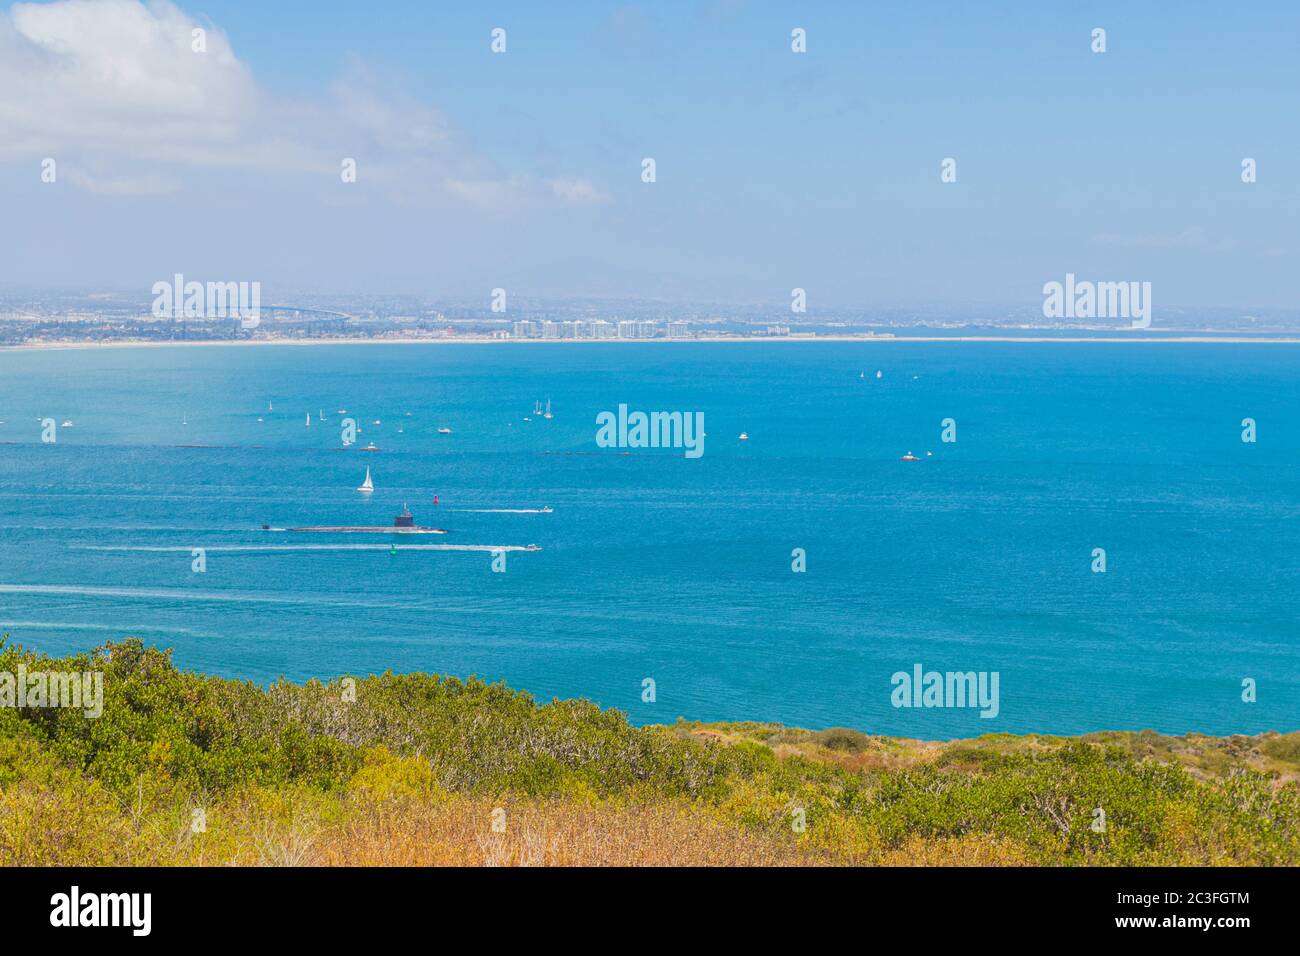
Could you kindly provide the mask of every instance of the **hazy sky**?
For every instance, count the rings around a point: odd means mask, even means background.
[[[452,3],[321,0],[65,0],[0,3],[0,287],[58,285],[142,290],[178,271],[198,280],[260,280],[266,288],[484,296],[499,285],[520,296],[629,296],[783,303],[799,285],[815,306],[1040,301],[1042,284],[1072,272],[1085,279],[1150,281],[1159,305],[1296,306],[1300,225],[1300,4],[1287,2],[759,3]],[[1258,161],[1258,183],[1240,181],[1244,157]],[[807,30],[807,53],[791,52],[792,28]],[[358,182],[341,182],[343,158],[357,159]],[[506,53],[490,52],[492,28],[506,29]],[[641,182],[642,158],[656,159],[657,183]],[[944,158],[956,159],[957,182],[940,182]],[[193,27],[206,28],[206,54],[192,51]],[[1106,29],[1106,53],[1091,52],[1093,28]],[[41,182],[41,161],[56,160],[57,182]]]

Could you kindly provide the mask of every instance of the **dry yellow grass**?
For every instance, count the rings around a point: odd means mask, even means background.
[[[816,864],[823,858],[796,845],[793,835],[787,841],[740,830],[688,806],[618,806],[605,803],[583,804],[566,801],[521,801],[505,805],[504,832],[492,831],[494,802],[474,799],[454,799],[440,804],[406,801],[370,808],[340,824],[320,831],[309,862],[326,865],[604,866],[743,866]]]
[[[493,799],[436,793],[376,797],[372,792],[326,795],[298,789],[247,791],[205,808],[205,826],[200,833],[192,829],[192,803],[165,797],[130,806],[89,784],[80,794],[29,782],[0,790],[0,861],[6,865],[409,866],[786,866],[832,862],[832,857],[791,832],[764,833],[742,828],[707,808],[679,800],[653,805],[570,799]],[[494,830],[494,811],[504,810],[503,831]]]

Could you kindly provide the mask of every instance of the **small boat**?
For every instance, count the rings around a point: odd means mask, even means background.
[[[548,419],[552,419],[553,415],[551,409],[551,400],[548,398],[543,416],[543,418]]]
[[[318,419],[320,422],[324,422],[325,418],[323,413],[323,409],[318,409]]]
[[[341,408],[336,411],[340,415],[344,415],[347,413],[347,409]]]
[[[918,457],[913,455],[911,451],[908,451],[906,455],[901,456],[899,460],[904,461],[919,461],[922,460]]]
[[[183,413],[183,419],[182,423],[183,427],[188,425],[187,417],[187,413]]]
[[[537,512],[545,514],[553,513],[553,509],[548,506],[544,506]]]
[[[309,428],[311,427],[312,421],[308,412],[306,416],[305,426]]]
[[[256,421],[259,423],[261,423],[263,422],[263,418],[259,417],[258,417]]]
[[[451,434],[452,430],[449,428],[444,426],[437,429],[438,434]]]
[[[744,441],[750,440],[747,432],[741,432],[739,436],[739,440]]]
[[[381,420],[376,419],[371,423],[376,426],[382,425],[381,424]]]
[[[374,487],[370,470],[367,466],[365,477],[363,482],[356,490],[363,493],[373,493]]]
[[[273,411],[273,405],[271,401],[268,401],[268,413],[274,412]]]
[[[381,450],[372,441],[364,448],[360,451],[369,452],[377,452]]]
[[[70,420],[64,420],[60,426],[65,428],[69,427],[73,427],[74,423]]]
[[[874,377],[878,380],[882,379],[883,375],[882,370],[877,370]]]
[[[399,424],[398,433],[403,435],[404,431],[403,425]]]
[[[542,417],[543,411],[540,400],[536,400],[532,414],[537,417]]]
[[[860,377],[859,375],[860,380],[864,380],[865,378],[865,372],[860,372]]]

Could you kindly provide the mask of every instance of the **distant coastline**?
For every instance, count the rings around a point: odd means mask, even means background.
[[[845,343],[1037,343],[1082,344],[1087,343],[1122,344],[1300,344],[1300,335],[1289,337],[1245,337],[1237,335],[1201,335],[1139,336],[932,336],[885,335],[875,336],[726,336],[621,340],[565,339],[503,339],[484,336],[467,336],[450,338],[344,338],[213,340],[134,340],[42,342],[0,346],[0,352],[18,351],[123,348],[306,346],[357,345],[495,345],[506,346],[543,345],[614,346],[632,344],[705,344],[806,343],[830,342]]]

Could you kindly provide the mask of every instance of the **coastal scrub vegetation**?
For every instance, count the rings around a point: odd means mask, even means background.
[[[1075,738],[997,734],[972,740],[929,742],[875,736],[844,728],[809,731],[758,723],[632,727],[622,713],[576,699],[543,703],[505,686],[425,674],[385,674],[349,681],[255,684],[180,671],[167,653],[132,639],[55,660],[0,641],[0,671],[103,671],[103,713],[97,720],[66,708],[0,707],[0,865],[452,864],[457,865],[963,865],[1294,865],[1300,862],[1300,733],[1221,738],[1114,732]]]

